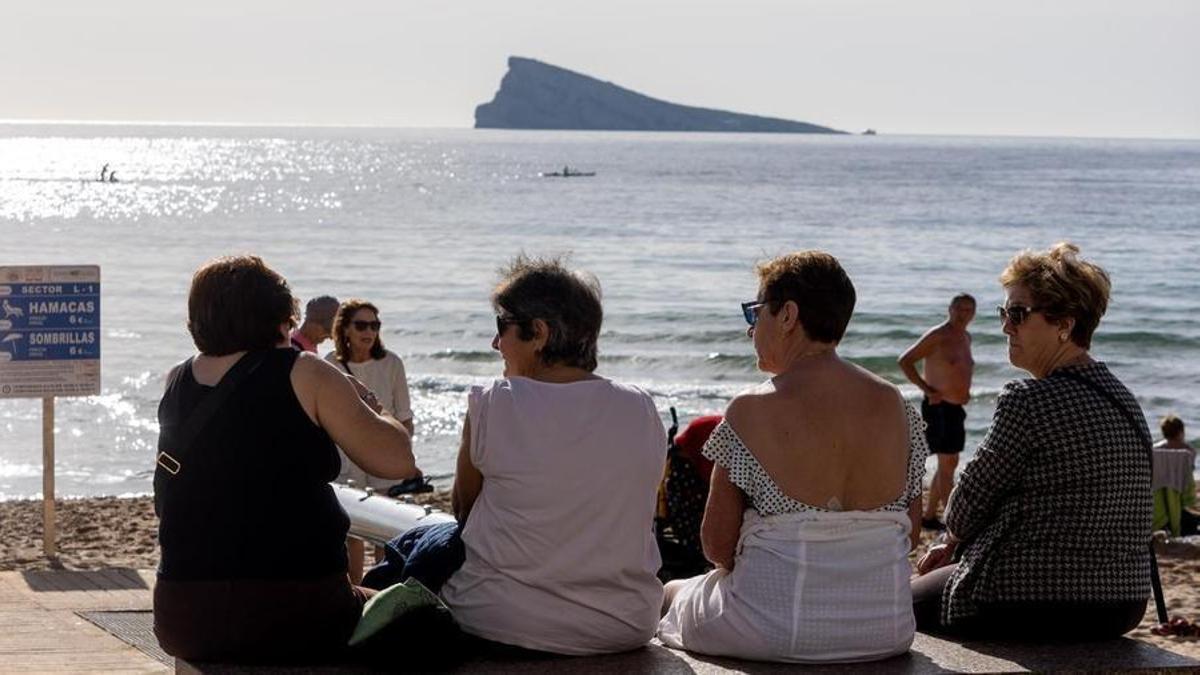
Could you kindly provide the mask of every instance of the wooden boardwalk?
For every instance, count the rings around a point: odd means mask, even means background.
[[[0,670],[6,672],[101,672],[154,673],[169,672],[169,668],[76,614],[85,610],[149,610],[152,606],[153,572],[117,568],[92,571],[47,570],[0,573]]]
[[[80,616],[78,612],[143,611],[151,609],[154,572],[116,568],[91,571],[52,570],[0,572],[0,672],[92,672],[163,673],[172,669]],[[860,664],[820,666],[803,669],[819,673],[911,673],[1122,670],[1159,672],[1175,668],[1200,673],[1200,662],[1127,638],[1097,643],[1073,645],[1032,645],[953,642],[919,633],[910,653],[864,667]],[[621,672],[675,673],[682,675],[770,674],[795,672],[796,666],[747,662],[678,652],[653,644],[641,649],[617,655],[526,661],[469,660],[452,669],[461,673],[489,673],[561,672],[570,675],[588,675]],[[180,663],[182,672],[245,673],[279,672],[279,669]],[[302,672],[362,672],[352,667],[340,668],[316,668]]]

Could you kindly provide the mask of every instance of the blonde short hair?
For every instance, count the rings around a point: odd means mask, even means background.
[[[1034,304],[1049,321],[1073,317],[1075,323],[1070,335],[1072,342],[1085,349],[1090,348],[1092,336],[1107,308],[1111,287],[1109,275],[1099,265],[1078,259],[1079,248],[1068,242],[1060,242],[1051,247],[1048,252],[1040,253],[1029,250],[1016,254],[1000,276],[1000,282],[1006,288],[1022,284],[1031,291]]]

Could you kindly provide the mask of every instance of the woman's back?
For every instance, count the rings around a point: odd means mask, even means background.
[[[904,403],[895,387],[829,354],[822,363],[810,362],[784,373],[736,400],[728,409],[728,422],[717,429],[703,452],[728,472],[729,480],[745,497],[734,567],[687,581],[658,628],[663,643],[708,653],[792,662],[855,661],[882,658],[908,649],[914,629],[909,589],[910,505],[919,499],[926,453],[919,414]]]
[[[290,349],[267,349],[260,366],[237,388],[195,440],[178,473],[164,480],[160,518],[161,563],[159,572],[165,579],[200,580],[313,577],[345,571],[346,559],[341,542],[350,524],[327,483],[337,474],[338,458],[329,436],[308,417],[297,400],[290,377],[298,353]],[[160,451],[172,451],[175,435],[204,398],[212,395],[213,388],[197,382],[189,361],[174,370],[159,408]],[[276,562],[277,541],[305,541],[305,545],[291,554],[285,566]],[[273,538],[262,536],[268,531],[278,535]]]
[[[824,357],[780,375],[734,401],[728,412],[729,422],[747,448],[783,494],[800,503],[827,510],[873,510],[886,506],[904,493],[909,454],[909,433],[904,402],[893,385],[836,357]]]
[[[1152,475],[1144,415],[1133,394],[1100,362],[1061,368],[1044,378],[1011,381],[1001,391],[991,429],[963,474],[948,507],[947,522],[953,533],[968,542],[960,549],[961,560],[951,582],[943,617],[951,626],[979,612],[979,602],[1135,602],[1149,597],[1150,555],[1147,545],[1153,512]],[[1108,392],[1109,399],[1091,386]]]
[[[652,528],[658,482],[665,462],[665,435],[651,398],[643,392],[598,378],[565,384],[548,383],[515,376],[472,391],[469,397],[470,457],[483,476],[483,487],[462,530],[467,559],[442,590],[458,621],[471,633],[508,644],[568,654],[629,650],[651,638],[661,602],[661,586],[655,575],[660,562]]]

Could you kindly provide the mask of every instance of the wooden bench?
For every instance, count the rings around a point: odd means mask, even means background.
[[[909,653],[888,660],[863,664],[800,666],[754,662],[698,655],[669,649],[655,641],[639,650],[607,656],[521,659],[474,659],[459,663],[446,662],[445,671],[460,673],[524,673],[539,670],[582,675],[594,673],[664,673],[695,674],[792,672],[798,669],[815,672],[846,673],[974,673],[1040,671],[1153,671],[1173,669],[1200,670],[1200,662],[1130,638],[1100,642],[1068,645],[959,642],[919,633]],[[417,524],[453,520],[445,513],[335,485],[335,494],[352,519],[351,535],[379,544]],[[177,672],[210,674],[229,673],[350,673],[374,672],[366,666],[255,667],[197,663],[176,660]],[[392,670],[404,666],[406,651],[423,649],[421,644],[399,645]]]
[[[958,642],[919,633],[910,652],[887,660],[861,664],[819,665],[805,666],[761,663],[700,655],[668,649],[655,641],[639,650],[607,656],[517,659],[475,659],[456,664],[447,663],[446,672],[461,673],[515,674],[541,671],[567,675],[588,675],[602,673],[649,673],[714,675],[728,673],[781,673],[788,672],[905,674],[1084,671],[1127,671],[1200,670],[1199,661],[1130,638],[1072,645]],[[255,673],[358,673],[373,672],[369,667],[351,665],[273,668],[191,663],[180,660],[176,663],[177,672],[209,675]],[[403,664],[404,651],[421,649],[420,645],[398,646],[396,666]]]

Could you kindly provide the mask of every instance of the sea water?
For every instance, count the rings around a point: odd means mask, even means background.
[[[1007,363],[1005,342],[993,309],[1004,297],[996,278],[1014,252],[1069,239],[1113,275],[1113,297],[1092,349],[1137,395],[1152,425],[1167,411],[1181,415],[1194,431],[1200,423],[1200,142],[934,137],[672,134],[423,130],[0,125],[0,264],[99,264],[102,269],[102,394],[57,400],[57,491],[68,496],[148,492],[157,433],[156,408],[166,371],[195,350],[184,325],[190,273],[214,255],[249,252],[260,255],[287,277],[301,301],[318,294],[365,298],[380,306],[385,345],[405,359],[412,394],[419,465],[435,477],[451,475],[468,387],[498,377],[502,362],[490,346],[495,327],[488,297],[499,267],[516,254],[571,254],[571,263],[596,273],[605,291],[600,373],[647,389],[664,415],[674,405],[683,420],[722,409],[733,395],[761,379],[738,303],[755,298],[754,263],[784,252],[818,247],[839,257],[858,288],[858,305],[839,352],[918,397],[896,365],[897,355],[943,318],[950,297],[965,290],[979,298],[979,315],[971,327],[976,363],[966,457],[984,436],[1002,383],[1024,375]],[[35,400],[0,400],[0,498],[38,495],[41,488],[41,404]],[[566,165],[597,174],[588,178],[542,178]],[[104,163],[117,174],[118,183],[95,182]]]

